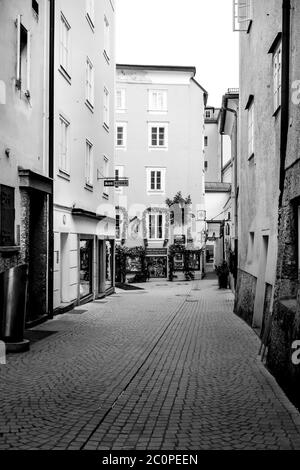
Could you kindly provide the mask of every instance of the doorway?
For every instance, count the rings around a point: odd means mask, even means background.
[[[259,267],[259,274],[257,280],[255,299],[254,306],[253,324],[253,328],[258,330],[260,333],[262,326],[263,322],[264,308],[265,297],[266,285],[266,274],[268,254],[269,240],[269,236],[263,236],[262,239],[261,253]]]
[[[80,239],[80,299],[84,298],[92,294],[93,290],[93,278],[92,274],[93,262],[93,239]]]
[[[69,298],[69,262],[68,239],[68,233],[61,233],[60,248],[61,257],[60,264],[60,285],[61,299],[61,303],[68,303],[70,299]]]

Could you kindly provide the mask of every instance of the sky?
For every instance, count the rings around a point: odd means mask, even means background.
[[[116,53],[117,63],[152,65],[176,65],[195,66],[197,70],[196,79],[209,93],[208,105],[220,107],[222,95],[230,88],[238,87],[238,33],[234,33],[232,27],[232,0],[116,0],[117,11],[116,18]]]

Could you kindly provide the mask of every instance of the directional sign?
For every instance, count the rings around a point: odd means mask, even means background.
[[[115,181],[113,180],[104,180],[104,187],[114,187],[115,185]]]
[[[125,186],[128,187],[129,185],[128,179],[126,180],[116,180],[115,182],[115,186],[117,187],[121,186]]]
[[[104,180],[104,187],[115,187],[117,188],[121,186],[129,186],[129,184],[128,179],[116,179],[118,180],[112,179],[108,179]]]

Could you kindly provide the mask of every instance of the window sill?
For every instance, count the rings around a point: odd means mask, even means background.
[[[71,77],[68,73],[61,64],[59,68],[60,69],[58,69],[61,74],[70,85],[71,85]]]
[[[70,174],[61,169],[59,169],[58,174],[59,177],[67,181],[70,181]]]
[[[103,54],[103,55],[108,65],[110,64],[110,59],[106,51],[104,49]]]
[[[105,123],[103,123],[103,127],[109,134],[109,126]]]
[[[116,113],[118,113],[123,114],[127,112],[127,109],[123,108],[124,109],[116,109]]]
[[[251,30],[253,22],[252,18],[249,22],[248,29],[247,30],[247,34],[249,34]]]
[[[159,109],[161,110],[155,109],[148,109],[148,113],[152,114],[156,114],[160,115],[167,114],[168,112],[168,110],[166,109]]]
[[[94,23],[91,18],[89,14],[90,13],[86,13],[86,18],[89,25],[93,33],[94,33],[95,27]]]
[[[164,146],[149,146],[149,151],[155,150],[153,151],[160,150],[166,150],[164,151],[168,150],[168,147]]]
[[[161,195],[165,194],[165,191],[163,190],[147,190],[147,194],[152,195],[152,194],[154,195],[156,194]]]
[[[119,150],[126,151],[126,147],[124,146],[116,146],[116,150]]]
[[[93,113],[94,113],[94,106],[87,98],[85,101],[85,104],[89,110]]]
[[[273,114],[273,115],[271,116],[276,118],[279,113],[281,109],[281,105],[279,105]]]
[[[93,185],[91,185],[87,183],[85,183],[85,189],[91,192],[93,192]]]
[[[20,252],[20,246],[0,246],[0,253],[1,253],[5,256],[12,256]]]

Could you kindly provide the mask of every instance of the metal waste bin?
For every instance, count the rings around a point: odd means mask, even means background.
[[[20,347],[16,346],[16,352],[23,349],[21,347],[28,343],[24,338],[26,307],[27,294],[28,276],[28,265],[22,265],[10,269],[0,274],[0,339],[8,345],[12,345],[12,351],[14,351],[14,345],[20,345]]]

